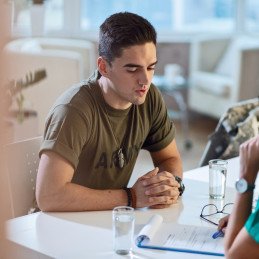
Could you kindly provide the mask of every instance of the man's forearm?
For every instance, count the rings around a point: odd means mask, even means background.
[[[177,158],[170,158],[160,163],[162,164],[156,165],[159,169],[160,172],[165,171],[167,171],[171,173],[175,176],[177,176],[181,178],[183,178],[183,172],[181,159]]]
[[[54,193],[47,195],[49,196],[38,197],[37,201],[39,206],[41,210],[46,211],[85,211],[104,210],[108,210],[112,209],[117,206],[123,205],[127,205],[127,196],[126,192],[122,189],[114,190],[97,190],[88,188],[72,183],[67,183],[65,186],[58,190]]]

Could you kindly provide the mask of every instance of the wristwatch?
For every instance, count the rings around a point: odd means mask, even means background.
[[[235,189],[236,187],[237,192],[242,193],[248,192],[249,191],[253,191],[255,187],[255,184],[250,184],[243,178],[239,179],[238,179],[235,184]]]
[[[183,183],[181,178],[177,176],[174,176],[176,181],[180,184],[180,187],[178,188],[180,195],[180,197],[183,193],[185,189],[185,187]]]

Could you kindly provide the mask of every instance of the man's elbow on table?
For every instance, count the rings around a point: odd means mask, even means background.
[[[41,211],[46,212],[51,212],[55,211],[55,207],[51,204],[53,203],[49,201],[50,200],[42,197],[38,197],[36,198],[37,204],[38,206]]]
[[[71,194],[71,187],[74,188],[71,185],[71,182],[68,182],[56,184],[51,183],[48,181],[43,181],[37,180],[36,191],[36,199],[38,206],[41,211],[48,212],[68,211],[72,210],[74,201],[75,199],[74,195]]]
[[[71,182],[74,172],[73,168],[67,161],[57,154],[53,152],[45,152],[41,155],[37,177],[36,188],[36,200],[40,209],[43,211],[64,211],[67,207],[67,194],[71,188],[70,186]]]
[[[36,191],[36,198],[37,204],[40,210],[44,212],[49,212],[60,211],[59,207],[60,205],[58,195],[53,193],[47,193],[49,192],[44,193],[41,189],[42,188],[37,188]]]

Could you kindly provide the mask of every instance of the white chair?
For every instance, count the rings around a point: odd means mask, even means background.
[[[44,129],[45,119],[51,107],[59,95],[72,85],[79,82],[84,79],[88,78],[94,71],[96,67],[96,51],[94,43],[86,40],[55,38],[26,38],[22,39],[17,39],[10,42],[5,46],[3,52],[6,59],[6,66],[9,67],[7,76],[7,80],[14,79],[24,79],[29,72],[34,72],[40,69],[46,69],[47,77],[36,85],[28,88],[23,91],[25,99],[24,105],[26,109],[35,110],[38,115],[38,133],[42,136]]]
[[[204,39],[199,39],[194,42],[192,46],[190,85],[188,96],[188,104],[191,110],[216,118],[220,118],[224,112],[238,101],[254,98],[259,95],[259,43],[257,39],[249,37],[238,37],[233,38],[227,37],[220,38]]]
[[[7,163],[8,178],[10,194],[12,217],[16,217],[28,214],[31,208],[35,207],[35,194],[36,178],[38,169],[39,159],[38,153],[40,148],[42,137],[37,137],[35,138],[29,139],[18,142],[13,143],[6,145],[4,149]]]

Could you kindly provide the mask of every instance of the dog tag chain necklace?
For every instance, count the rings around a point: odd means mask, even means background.
[[[111,129],[112,134],[118,148],[119,148],[117,152],[117,160],[118,164],[121,169],[124,167],[125,163],[125,157],[123,153],[122,147],[125,141],[126,133],[123,139],[121,147],[120,148],[119,142],[116,136],[115,135],[110,119],[106,108],[106,104],[102,90],[102,86],[101,88],[100,86],[102,95],[104,102],[104,109],[107,119],[109,126]]]

